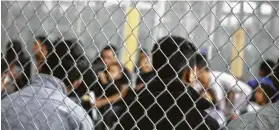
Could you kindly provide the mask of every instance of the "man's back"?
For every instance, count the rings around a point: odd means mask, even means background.
[[[93,125],[89,117],[85,111],[66,96],[65,86],[61,85],[62,82],[58,79],[54,78],[51,76],[41,74],[34,77],[31,83],[31,85],[26,87],[22,90],[7,97],[3,100],[1,104],[2,114],[1,119],[2,129],[15,129],[13,130],[22,129],[30,130],[34,129],[45,130],[53,129],[58,130],[83,129],[85,130],[93,128]]]
[[[144,88],[137,96],[138,100],[131,102],[128,113],[123,113],[125,114],[120,120],[117,130],[125,129],[137,129],[135,128],[144,129],[159,129],[157,130],[170,129],[184,130],[191,129],[205,129],[209,128],[214,129],[218,129],[218,123],[213,119],[209,116],[205,118],[207,114],[204,110],[211,105],[204,99],[198,99],[199,95],[190,87],[185,87],[180,81],[176,80],[172,83],[166,87],[163,83],[158,80],[154,80],[148,85],[147,89]],[[205,122],[202,122],[204,118]]]

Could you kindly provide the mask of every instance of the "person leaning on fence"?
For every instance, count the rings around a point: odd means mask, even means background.
[[[47,57],[47,61],[42,68],[41,73],[37,74],[32,77],[31,84],[27,86],[22,90],[11,95],[2,100],[1,105],[1,129],[19,130],[23,129],[30,130],[36,129],[43,130],[47,130],[52,129],[59,130],[70,129],[89,130],[93,128],[92,122],[90,118],[83,108],[82,108],[67,97],[67,90],[72,90],[66,88],[71,87],[77,87],[81,82],[81,73],[83,73],[84,68],[88,68],[86,62],[81,59],[76,60],[72,58],[75,47],[72,47],[69,52],[67,45],[62,41],[57,41],[57,45],[55,48],[55,52]]]
[[[262,129],[277,130],[279,127],[279,112],[278,114],[279,108],[279,101],[274,102],[276,103],[272,103],[274,104],[268,103],[266,106],[259,110],[259,112],[253,112],[245,114],[241,116],[237,119],[228,124],[227,128],[230,130],[238,130],[242,129],[255,130],[264,130]],[[279,91],[279,60],[278,58],[277,66],[273,71],[273,75],[274,73],[272,80],[275,88],[276,87]]]
[[[153,129],[164,130],[172,130],[170,129],[183,130],[198,129],[202,130],[209,129],[218,129],[219,127],[218,122],[204,111],[212,105],[205,99],[200,97],[200,95],[191,87],[186,84],[180,79],[186,70],[186,74],[189,79],[188,81],[193,81],[195,76],[189,69],[191,68],[195,68],[195,54],[196,50],[193,44],[181,37],[175,36],[167,36],[162,38],[161,38],[152,50],[153,58],[153,65],[156,71],[157,77],[150,82],[145,89],[137,95],[135,100],[131,103],[129,109],[120,118],[120,120],[115,127],[116,130],[149,130]]]

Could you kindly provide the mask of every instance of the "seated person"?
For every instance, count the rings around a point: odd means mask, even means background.
[[[272,98],[275,94],[274,90],[268,85],[264,84],[262,84],[256,88],[255,97],[255,102],[251,102],[248,106],[247,108],[247,112],[256,112],[262,108],[262,107],[271,102],[272,102]]]
[[[122,71],[121,73],[122,67],[117,63],[113,63],[108,66],[107,72],[100,72],[99,75],[99,82],[98,89],[95,88],[96,101],[95,105],[103,115],[104,119],[104,122],[107,127],[112,127],[113,124],[116,120],[121,113],[123,108],[121,104],[122,104],[121,100],[126,96],[129,87],[128,84],[129,82],[127,76],[126,78]]]
[[[138,66],[140,70],[140,73],[136,81],[136,86],[135,90],[137,91],[141,89],[141,88],[145,86],[145,83],[148,83],[153,77],[154,79],[155,73],[153,70],[152,66],[152,62],[149,58],[147,54],[143,51],[140,52],[139,62],[139,66]]]
[[[210,89],[209,89],[201,95],[203,97],[209,101],[210,102],[214,104],[215,105],[211,107],[206,110],[207,113],[209,113],[209,115],[215,119],[216,119],[220,126],[225,126],[226,122],[225,116],[223,111],[221,111],[217,104],[218,102],[216,101],[216,97],[214,95],[213,91]]]

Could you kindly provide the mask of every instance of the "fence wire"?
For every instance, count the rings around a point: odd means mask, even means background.
[[[86,130],[91,129],[101,130],[110,129],[114,130],[129,129],[227,129],[279,129],[278,81],[278,65],[279,47],[278,43],[279,31],[277,24],[279,20],[278,12],[279,2],[273,1],[167,1],[119,1],[48,1],[44,2],[36,1],[1,1],[1,99],[1,129],[82,129]]]

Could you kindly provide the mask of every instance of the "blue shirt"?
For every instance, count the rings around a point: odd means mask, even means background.
[[[66,87],[61,80],[49,75],[43,74],[39,74],[34,76],[32,80],[30,85],[23,88],[22,90],[12,94],[3,99],[1,103],[1,129],[4,130],[43,130],[93,130],[93,124],[90,118],[83,108],[82,108],[67,97],[66,92]]]
[[[248,81],[248,85],[252,87],[252,89],[255,89],[258,85],[259,84],[266,84],[270,86],[275,90],[277,90],[274,86],[271,78],[267,77],[259,77],[261,78],[250,80]]]

